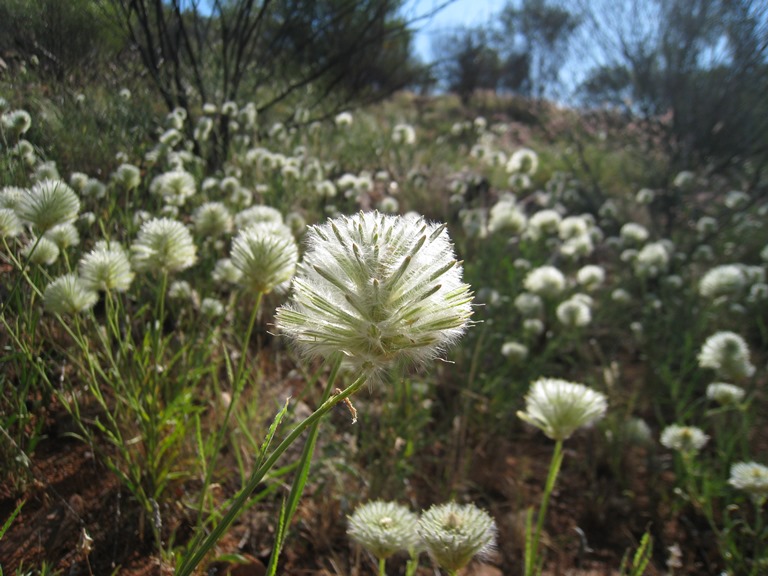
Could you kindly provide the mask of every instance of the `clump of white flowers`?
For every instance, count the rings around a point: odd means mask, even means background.
[[[554,440],[566,440],[579,428],[591,425],[604,417],[607,409],[607,400],[605,395],[581,384],[554,378],[540,378],[533,383],[526,397],[526,411],[517,411],[517,416],[526,422],[541,429],[546,435]]]
[[[680,452],[690,454],[694,454],[700,451],[708,442],[709,438],[700,428],[691,426],[684,426],[673,424],[665,428],[662,432],[660,438],[660,442],[665,447]]]
[[[750,361],[750,352],[745,340],[738,334],[728,331],[722,331],[714,334],[707,339],[703,345],[698,357],[699,367],[714,369],[719,376],[729,380],[737,380],[750,377],[754,374],[755,368]]]
[[[348,520],[347,534],[356,542],[361,545],[374,555],[379,560],[385,559],[400,551],[410,552],[419,546],[418,524],[419,520],[417,515],[404,506],[394,502],[387,502],[376,500],[358,506]]]
[[[426,549],[439,566],[454,573],[463,568],[475,557],[486,557],[495,546],[497,529],[494,520],[488,513],[472,504],[462,505],[452,502],[447,504],[435,505],[424,512],[419,521],[419,533]]]
[[[372,380],[394,362],[405,361],[423,363],[439,355],[464,333],[472,313],[470,287],[462,282],[462,266],[455,258],[452,244],[444,227],[429,223],[420,217],[390,216],[372,212],[332,219],[327,224],[309,227],[306,237],[308,248],[293,284],[293,296],[290,303],[279,308],[276,317],[278,328],[293,340],[300,351],[309,357],[328,357],[339,352],[344,353],[346,365]]]

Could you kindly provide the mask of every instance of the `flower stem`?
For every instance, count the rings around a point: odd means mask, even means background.
[[[360,389],[367,380],[366,375],[361,375],[349,386],[339,393],[331,396],[324,402],[310,415],[298,424],[274,450],[258,469],[254,471],[244,487],[237,496],[227,512],[204,540],[200,543],[195,543],[191,554],[182,560],[174,576],[190,576],[195,568],[231,525],[245,506],[252,493],[288,447],[292,445],[305,430],[319,420],[337,404],[350,396]]]
[[[563,457],[562,447],[564,442],[561,438],[556,441],[554,452],[551,461],[542,501],[538,513],[536,526],[531,545],[529,550],[526,550],[525,567],[525,576],[532,576],[540,572],[540,568],[543,562],[539,555],[539,547],[541,535],[550,497],[556,481],[562,461]]]

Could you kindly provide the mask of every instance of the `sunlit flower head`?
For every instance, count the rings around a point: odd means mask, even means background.
[[[535,213],[529,218],[528,225],[528,233],[535,239],[556,234],[559,232],[559,227],[562,217],[556,210],[546,209]]]
[[[105,197],[106,193],[106,186],[97,179],[95,178],[89,178],[82,190],[82,196],[86,198],[93,198],[100,199]]]
[[[596,265],[585,265],[577,271],[576,278],[578,283],[587,290],[594,290],[600,287],[605,282],[605,271],[603,267]]]
[[[554,378],[540,378],[534,382],[525,398],[526,404],[526,412],[518,411],[517,416],[526,422],[541,429],[547,436],[555,440],[566,440],[579,428],[589,426],[603,418],[607,409],[607,400],[605,395],[580,384]]]
[[[90,252],[82,257],[79,263],[79,274],[84,285],[89,289],[95,291],[127,291],[134,277],[126,251],[118,242],[99,241]]]
[[[18,236],[22,231],[22,226],[21,222],[13,209],[9,208],[0,208],[0,238],[10,238]]]
[[[21,201],[21,198],[26,194],[26,190],[22,188],[13,186],[7,186],[0,189],[0,208],[10,209],[15,211],[18,207]]]
[[[234,220],[236,228],[241,229],[257,224],[269,223],[278,224],[283,224],[283,217],[281,212],[277,209],[270,206],[256,205],[241,211],[235,215]]]
[[[669,449],[685,453],[696,453],[701,450],[710,438],[699,428],[691,426],[669,425],[661,433],[660,441],[663,446]]]
[[[15,140],[25,133],[31,128],[32,122],[31,114],[24,110],[13,110],[4,113],[0,119],[0,125],[2,125],[3,131],[10,136],[9,140]]]
[[[714,299],[723,296],[731,296],[736,295],[744,289],[747,282],[747,279],[741,266],[732,264],[717,266],[709,270],[701,279],[699,285],[699,293],[706,298]]]
[[[535,151],[528,148],[520,148],[511,155],[506,166],[506,171],[509,173],[524,173],[532,176],[536,171],[538,167],[538,156]]]
[[[44,162],[39,162],[34,171],[33,180],[38,182],[48,180],[61,180],[61,178],[55,161],[48,161]]]
[[[240,231],[233,241],[230,255],[233,266],[242,272],[238,283],[259,293],[268,293],[274,290],[282,291],[295,273],[298,260],[298,248],[289,230],[283,224],[254,224]]]
[[[649,231],[643,226],[634,222],[630,222],[623,225],[620,231],[620,236],[625,243],[632,245],[640,245],[647,241],[649,237]]]
[[[768,467],[756,462],[739,462],[732,465],[728,482],[732,486],[737,489],[746,492],[760,507],[768,497]]]
[[[419,547],[418,516],[402,505],[392,502],[386,502],[376,500],[358,506],[348,520],[347,535],[370,552],[378,559],[385,559],[400,551],[410,552]]]
[[[44,294],[44,305],[46,310],[54,314],[69,315],[74,315],[93,307],[98,300],[98,296],[96,292],[88,289],[80,279],[75,274],[67,274],[56,279],[46,287]]]
[[[409,124],[398,124],[393,128],[392,137],[392,141],[396,144],[413,145],[416,141],[416,133],[414,127]]]
[[[568,216],[561,220],[558,225],[558,235],[562,240],[566,240],[586,235],[589,231],[590,227],[590,223],[582,216]]]
[[[208,140],[215,124],[209,116],[201,116],[197,122],[193,134],[193,138],[198,142],[204,142]]]
[[[176,220],[165,218],[155,218],[142,224],[137,237],[131,247],[133,268],[137,271],[148,271],[177,272],[188,268],[196,263],[196,247],[189,231],[182,223]]]
[[[217,202],[207,202],[197,208],[194,213],[192,219],[195,232],[200,236],[207,238],[213,238],[227,234],[231,232],[233,227],[233,219],[228,209],[223,203]]]
[[[141,174],[140,169],[136,166],[131,164],[123,163],[111,174],[111,182],[122,190],[127,191],[133,190],[139,186],[141,182]]]
[[[378,203],[378,208],[382,213],[391,214],[397,214],[399,210],[399,203],[397,199],[392,196],[386,196]]]
[[[47,230],[44,237],[52,241],[58,246],[60,250],[64,250],[70,247],[78,245],[80,241],[80,236],[78,231],[72,222],[64,222],[66,223],[59,224]]]
[[[662,274],[667,271],[670,260],[670,255],[666,246],[661,242],[646,244],[637,254],[633,263],[635,272],[638,276],[654,278]]]
[[[545,326],[542,320],[538,318],[528,318],[523,321],[523,330],[525,334],[531,337],[539,336],[544,333]]]
[[[217,261],[211,274],[213,281],[220,284],[239,284],[242,274],[242,273],[232,262],[231,258],[222,258]]]
[[[420,217],[389,216],[374,212],[333,219],[324,225],[309,227],[307,234],[308,249],[294,282],[294,294],[290,303],[277,311],[277,326],[291,338],[305,355],[327,357],[342,351],[347,365],[373,379],[394,362],[403,361],[423,363],[438,356],[464,333],[472,313],[470,288],[462,282],[462,267],[455,259],[453,247],[444,226],[429,223]]]
[[[514,303],[515,308],[526,318],[530,318],[539,317],[543,311],[543,299],[537,294],[526,292],[522,292],[515,298]]]
[[[60,250],[57,244],[44,236],[39,238],[31,237],[22,251],[23,255],[28,258],[31,263],[42,265],[51,265],[57,260],[60,254]]]
[[[511,234],[519,234],[524,230],[527,224],[527,218],[525,214],[517,205],[513,198],[505,198],[498,201],[491,209],[488,224],[489,231],[493,233],[504,232]]]
[[[209,318],[217,318],[223,315],[225,311],[225,306],[218,298],[207,297],[202,299],[200,306],[200,313]]]
[[[558,304],[556,311],[556,315],[558,319],[564,326],[572,328],[584,327],[590,324],[592,318],[590,305],[580,298],[572,297]]]
[[[689,190],[693,185],[695,181],[695,175],[690,171],[680,171],[675,177],[673,181],[673,186],[680,189]]]
[[[737,405],[742,401],[745,395],[745,390],[738,386],[732,384],[720,382],[708,384],[706,391],[706,397],[709,399],[714,401],[723,406],[730,405]]]
[[[507,341],[502,345],[501,350],[502,356],[515,363],[524,361],[528,357],[529,351],[528,347],[521,343],[514,341]]]
[[[751,364],[749,349],[744,339],[736,333],[728,331],[722,331],[714,334],[705,341],[698,356],[699,366],[703,368],[709,368],[715,370],[720,377],[730,380],[737,380],[752,376],[756,368]]]
[[[81,194],[84,188],[87,183],[89,178],[87,174],[80,172],[74,172],[70,174],[69,183],[70,187],[77,193]]]
[[[194,303],[199,300],[199,295],[189,282],[185,280],[174,280],[168,288],[168,298],[172,300],[178,300],[189,301]]]
[[[739,209],[743,208],[748,205],[751,199],[749,195],[745,192],[737,190],[732,190],[727,193],[724,200],[724,204],[731,209]]]
[[[161,197],[165,203],[174,206],[182,206],[186,203],[187,199],[195,195],[197,188],[196,182],[193,175],[183,170],[174,170],[159,175],[154,178],[150,185],[150,192]]]
[[[30,189],[24,190],[16,208],[17,214],[21,220],[30,224],[42,233],[57,225],[75,220],[80,208],[80,201],[76,194],[66,183],[56,180],[46,180],[37,183]]]
[[[559,295],[566,289],[566,280],[564,274],[556,267],[549,265],[545,265],[534,269],[529,272],[524,281],[524,286],[528,291],[546,298],[551,298]]]
[[[336,126],[343,127],[350,126],[353,121],[353,115],[349,112],[341,112],[335,116],[335,122]]]
[[[461,505],[454,502],[444,504],[434,505],[424,512],[419,521],[419,533],[426,549],[439,566],[450,571],[457,571],[463,568],[476,556],[482,558],[487,556],[495,546],[497,529],[494,520],[488,513],[472,504]]]

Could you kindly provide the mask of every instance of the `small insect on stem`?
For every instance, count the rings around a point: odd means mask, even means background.
[[[354,406],[350,398],[344,398],[343,402],[349,411],[352,418],[352,424],[355,424],[357,421],[357,411]],[[343,391],[337,387],[334,391],[334,395],[339,395]]]

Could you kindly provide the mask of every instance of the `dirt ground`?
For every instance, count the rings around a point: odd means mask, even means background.
[[[21,498],[12,496],[8,485],[0,493],[0,520],[8,517],[21,499],[26,504],[0,543],[0,564],[7,575],[22,567],[29,570],[46,563],[65,575],[102,575],[151,576],[173,573],[154,551],[148,520],[138,512],[138,507],[113,474],[97,461],[86,444],[59,433],[53,426],[36,451],[32,467],[32,478]],[[659,516],[653,490],[649,490],[644,450],[625,453],[622,465],[631,473],[631,481],[624,493],[617,493],[611,481],[601,476],[601,469],[587,473],[583,461],[593,449],[589,435],[573,438],[566,446],[565,460],[549,509],[544,540],[548,553],[547,575],[615,575],[625,550],[637,545],[638,535]],[[552,446],[541,434],[533,433],[510,441],[494,441],[478,446],[464,483],[465,491],[494,516],[499,530],[497,551],[483,563],[474,562],[466,575],[489,576],[520,573],[526,507],[538,501],[547,472]],[[345,512],[332,497],[309,486],[295,520],[292,533],[283,554],[279,573],[293,575],[355,575],[376,574],[376,567],[364,552],[350,544],[345,534]],[[240,553],[251,559],[249,565],[208,564],[206,574],[261,575],[269,557],[278,502],[266,502],[243,515],[217,549],[219,553]],[[189,538],[191,519],[182,508],[169,506],[163,512],[165,533],[175,532],[178,544]],[[417,477],[409,488],[415,500],[431,488]],[[679,526],[657,526],[656,534],[673,542]],[[647,574],[660,574],[665,559],[658,551]],[[403,573],[404,559],[395,558],[388,563],[389,574]],[[429,459],[441,458],[444,447],[434,446]],[[688,566],[703,566],[697,558],[687,558]],[[419,574],[438,574],[437,569],[424,567]],[[429,477],[426,468],[421,478]]]

